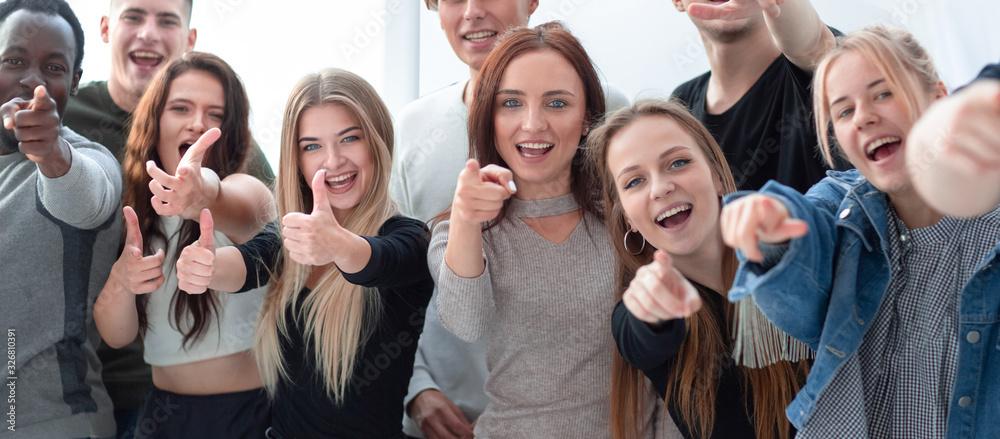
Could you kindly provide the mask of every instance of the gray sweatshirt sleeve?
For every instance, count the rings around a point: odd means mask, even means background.
[[[68,224],[81,229],[92,229],[104,223],[121,206],[122,192],[122,174],[117,161],[107,149],[78,135],[67,128],[62,128],[59,136],[68,142],[72,149],[72,161],[69,171],[61,177],[49,178],[38,172],[38,192],[42,205],[56,218]]]
[[[444,260],[448,237],[449,221],[445,220],[434,227],[429,249],[428,262],[430,270],[438,289],[437,303],[439,316],[443,327],[465,342],[474,342],[482,338],[494,314],[495,307],[492,295],[493,291],[490,275],[489,262],[484,253],[486,267],[483,274],[475,278],[463,278],[456,275],[447,265]],[[484,252],[487,245],[484,241]]]

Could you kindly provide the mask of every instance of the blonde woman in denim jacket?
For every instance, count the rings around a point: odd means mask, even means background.
[[[817,125],[825,158],[832,158],[827,132],[832,124],[839,151],[858,169],[845,172],[832,172],[805,195],[770,181],[758,194],[731,197],[721,216],[724,241],[739,250],[741,264],[729,299],[739,300],[750,294],[770,321],[818,351],[807,383],[786,411],[802,439],[814,437],[910,437],[991,438],[1000,425],[1000,276],[995,265],[1000,247],[1000,209],[969,219],[948,218],[933,210],[913,189],[911,181],[921,178],[921,168],[936,166],[931,156],[918,167],[908,168],[904,159],[908,132],[922,111],[946,93],[926,53],[906,31],[875,27],[849,34],[818,66],[814,88]]]

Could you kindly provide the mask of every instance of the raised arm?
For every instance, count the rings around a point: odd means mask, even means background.
[[[794,64],[805,71],[813,71],[821,58],[830,50],[836,47],[835,37],[828,27],[824,24],[811,4],[808,0],[731,0],[725,3],[715,5],[703,4],[692,4],[689,8],[690,15],[700,19],[714,19],[737,20],[753,16],[763,11],[766,24],[778,49]]]
[[[120,348],[132,342],[138,334],[138,316],[136,306],[136,295],[150,293],[160,287],[165,281],[162,270],[164,255],[163,249],[157,251],[153,256],[142,257],[143,242],[136,215],[131,207],[126,206],[123,210],[126,227],[126,236],[124,249],[118,261],[113,265],[111,273],[94,306],[94,317],[96,325],[102,337],[108,345],[114,348]]]
[[[955,94],[937,101],[918,120],[907,137],[906,159],[916,189],[932,207],[947,215],[965,217],[980,215],[997,208],[1000,203],[1000,79],[984,77]],[[993,66],[997,70],[1000,77],[1000,66]]]
[[[38,190],[41,203],[54,217],[70,225],[83,229],[90,229],[100,226],[112,216],[121,203],[121,172],[116,160],[106,149],[79,136],[68,129],[62,128],[55,102],[48,94],[45,86],[37,86],[31,100],[15,98],[0,107],[4,128],[13,131],[18,143],[19,152],[38,165]]]
[[[177,215],[185,219],[198,220],[202,209],[209,208],[215,212],[215,228],[237,243],[244,243],[261,230],[264,224],[274,219],[275,211],[273,196],[267,186],[256,178],[240,173],[232,174],[221,180],[213,170],[201,166],[204,157],[211,146],[221,135],[221,130],[214,128],[205,132],[194,145],[189,148],[179,162],[174,175],[168,174],[151,161],[146,164],[147,171],[151,178],[150,187],[153,194],[152,204],[157,213],[164,216]]]

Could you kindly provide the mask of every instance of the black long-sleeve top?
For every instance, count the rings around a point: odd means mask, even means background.
[[[644,373],[651,381],[659,396],[668,401],[667,408],[682,435],[687,439],[695,438],[688,425],[684,424],[678,407],[672,399],[666,399],[666,388],[687,332],[684,319],[669,320],[658,325],[650,325],[634,317],[620,300],[613,310],[612,321],[612,331],[619,352],[627,362]],[[715,421],[711,438],[756,438],[753,423],[749,415],[753,410],[752,395],[744,396],[744,375],[741,368],[737,366],[731,356],[727,355],[719,359],[722,363],[719,372],[715,405]],[[725,297],[718,293],[695,283],[704,304],[715,316],[725,343],[725,352],[731,352],[732,346],[729,329],[726,324],[724,309],[727,304]],[[791,430],[793,437],[796,431],[793,426]]]
[[[402,438],[403,402],[411,375],[418,338],[422,330],[425,310],[433,291],[433,284],[426,261],[428,237],[426,226],[418,220],[397,216],[389,219],[381,227],[377,237],[364,237],[372,247],[371,258],[367,266],[358,273],[344,275],[345,279],[354,284],[378,289],[382,309],[371,335],[365,344],[359,348],[354,371],[342,404],[338,406],[326,393],[314,360],[314,352],[304,339],[304,322],[292,319],[292,308],[286,309],[286,318],[290,323],[289,338],[282,339],[282,349],[289,379],[279,378],[273,406],[273,427],[282,438]],[[253,239],[239,247],[247,267],[247,278],[243,290],[251,289],[267,282],[281,249],[281,237],[273,223]],[[296,307],[301,310],[304,298],[314,293],[305,288]]]

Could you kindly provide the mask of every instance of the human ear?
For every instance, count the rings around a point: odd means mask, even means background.
[[[100,23],[100,32],[101,38],[104,43],[109,43],[109,26],[110,18],[107,16],[102,16]]]

